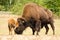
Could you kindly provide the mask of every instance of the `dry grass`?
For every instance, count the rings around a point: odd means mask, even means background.
[[[40,33],[39,31],[39,36],[34,35],[33,37],[32,32],[32,31],[29,27],[24,31],[22,35],[9,35],[8,27],[8,23],[7,22],[10,17],[13,17],[15,19],[19,16],[13,15],[0,15],[0,40],[56,40],[60,40],[60,35],[59,37],[60,33],[60,19],[55,19],[54,22],[55,20],[54,26],[55,24],[55,35],[53,36],[51,27],[49,25],[49,30],[48,35],[45,35],[45,28],[41,29]],[[6,35],[7,35],[7,36],[6,37]],[[6,39],[6,38],[7,38],[8,39]]]
[[[19,16],[13,15],[0,15],[0,35],[8,35],[9,31],[8,30],[8,23],[7,22],[10,17],[13,17],[15,19]],[[54,22],[55,20],[54,26],[55,24],[55,33],[56,35],[60,35],[60,31],[59,33],[60,29],[60,19],[55,19]],[[32,35],[32,32],[31,28],[28,27],[23,33],[23,35]],[[41,35],[45,35],[45,28],[41,29],[42,30],[38,33]],[[49,24],[49,30],[48,35],[52,35],[52,30]]]
[[[36,36],[35,35],[33,36],[34,35],[30,36],[18,35],[10,35],[8,36],[0,36],[0,40],[60,40],[60,36],[46,36],[48,35],[40,36]]]

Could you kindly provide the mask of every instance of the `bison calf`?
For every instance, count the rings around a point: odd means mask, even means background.
[[[11,17],[8,21],[8,25],[9,31],[9,35],[12,35],[12,30],[13,30],[18,26],[18,22],[16,21],[12,18]]]

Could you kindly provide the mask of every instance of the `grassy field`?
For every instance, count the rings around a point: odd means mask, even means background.
[[[6,14],[8,15],[0,15],[0,35],[8,35],[9,34],[8,27],[8,22],[7,22],[9,18],[13,17],[15,19],[19,16],[15,15],[10,15]],[[55,35],[60,35],[60,19],[54,19],[55,23],[54,21],[55,29]],[[23,33],[23,35],[32,35],[32,31],[31,28],[28,27]],[[41,29],[41,31],[39,33],[39,35],[45,35],[45,28]],[[51,27],[49,25],[49,30],[48,35],[53,35]]]

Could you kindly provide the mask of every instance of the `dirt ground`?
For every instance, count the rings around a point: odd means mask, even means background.
[[[22,40],[26,36],[26,38],[25,39],[28,40],[28,39],[31,40],[31,39],[33,40],[40,40],[40,39],[43,40],[44,39],[44,40],[47,40],[48,39],[48,40],[51,40],[52,39],[52,40],[60,40],[59,38],[60,38],[60,19],[54,19],[54,25],[55,25],[55,35],[53,36],[53,33],[51,28],[49,24],[49,32],[48,32],[48,35],[45,35],[45,28],[41,29],[41,31],[39,32],[39,36],[36,36],[36,35],[34,36],[32,35],[32,31],[31,28],[28,27],[23,33],[22,35],[18,35],[18,36],[17,35],[12,35],[12,38],[14,36],[13,40],[17,40],[17,39],[22,36],[22,39],[19,39],[19,40]],[[9,15],[9,14],[7,14],[5,15],[5,14],[2,14],[0,15],[0,38],[1,38],[1,40],[3,40],[3,38],[5,38],[5,36],[4,35],[8,35],[8,37],[6,36],[7,38],[10,38],[11,37],[11,35],[9,35],[9,31],[8,31],[8,22],[7,22],[9,18],[11,18],[11,17],[14,18],[16,20],[18,16],[17,15]],[[47,38],[47,36],[50,38]],[[33,39],[31,38],[34,37]],[[17,36],[17,37],[15,37],[15,36]],[[36,39],[36,37],[38,38]],[[16,39],[14,39],[14,38],[16,38]],[[57,38],[57,39],[54,39]],[[43,36],[45,36],[43,37]],[[53,37],[53,39],[52,38]],[[3,36],[4,36],[4,37]],[[30,36],[30,37],[29,36]],[[2,38],[3,37],[3,38]],[[46,38],[45,38],[46,37]],[[27,38],[28,38],[28,39]],[[30,39],[29,38],[30,38]],[[41,38],[42,38],[42,39]],[[45,38],[45,39],[44,38]],[[10,39],[9,40],[10,40]],[[11,40],[12,40],[12,39]]]

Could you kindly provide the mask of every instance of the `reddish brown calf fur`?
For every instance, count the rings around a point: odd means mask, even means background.
[[[18,22],[16,21],[12,18],[11,17],[8,21],[8,25],[9,31],[9,35],[12,35],[12,28],[14,31],[14,28],[18,27]]]

